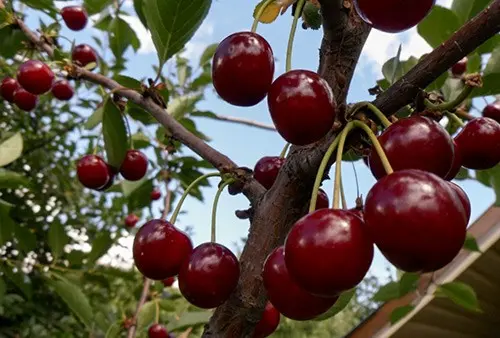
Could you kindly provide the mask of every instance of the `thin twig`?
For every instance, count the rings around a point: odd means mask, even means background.
[[[251,120],[240,118],[229,116],[214,114],[216,115],[210,116],[210,118],[218,120],[223,121],[250,126],[266,130],[272,131],[276,131],[276,129],[274,126],[259,122]],[[203,117],[205,116],[201,116],[199,117]]]
[[[137,305],[136,310],[133,317],[132,324],[129,329],[127,334],[127,338],[134,338],[136,335],[137,318],[140,311],[142,307],[145,303],[148,295],[151,284],[151,280],[146,278],[145,278],[143,287],[139,301]]]
[[[167,217],[170,211],[170,207],[172,192],[173,191],[168,188],[168,183],[166,183],[167,190],[166,195],[164,199],[164,207],[161,218],[164,219]]]

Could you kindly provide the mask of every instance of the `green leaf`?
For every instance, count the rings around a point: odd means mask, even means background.
[[[392,325],[394,324],[403,318],[412,311],[416,307],[412,305],[405,305],[407,306],[403,306],[395,308],[392,312],[390,316],[390,321]]]
[[[398,74],[398,69],[401,68],[401,58],[400,60],[402,50],[402,46],[400,43],[397,54],[392,63],[392,67],[391,76],[388,81],[392,84],[396,81],[396,78]]]
[[[119,168],[121,165],[125,156],[129,145],[126,125],[122,114],[116,105],[111,100],[107,100],[104,106],[103,119],[103,135],[108,163],[112,166]]]
[[[440,285],[436,291],[437,292],[436,296],[445,297],[449,299],[458,305],[466,309],[476,312],[481,312],[478,299],[476,293],[472,287],[464,283],[457,281],[453,282]]]
[[[433,48],[435,48],[448,39],[453,33],[459,29],[461,25],[457,16],[452,10],[441,6],[435,5],[430,13],[426,17],[425,19],[421,21],[417,27],[418,32],[425,41]]]
[[[6,268],[2,270],[7,279],[11,281],[24,295],[29,301],[33,295],[33,286],[30,278],[19,269],[17,272],[13,272],[13,271],[10,267],[6,267]]]
[[[0,144],[0,167],[2,167],[13,162],[21,156],[23,149],[23,139],[20,133],[17,133],[12,136]]]
[[[112,4],[113,0],[85,0],[84,3],[85,7],[87,11],[90,15],[96,14],[102,12],[105,8],[111,4]]]
[[[18,241],[18,244],[22,251],[26,253],[33,251],[36,248],[37,244],[37,240],[34,231],[26,226],[19,226],[19,225],[14,227],[15,236]]]
[[[144,15],[143,8],[143,4],[144,0],[134,0],[133,5],[134,3],[134,9],[137,15],[142,23],[145,27],[146,28],[148,28],[147,23],[147,21]]]
[[[107,98],[106,101],[99,107],[95,110],[85,123],[84,126],[85,129],[90,130],[94,129],[97,126],[102,122],[104,110],[104,106],[108,100]]]
[[[493,51],[484,70],[483,75],[483,86],[480,88],[475,88],[471,96],[474,97],[484,96],[495,95],[500,93],[500,87],[497,85],[500,81],[500,46],[497,46]]]
[[[213,313],[207,311],[199,312],[187,312],[181,315],[178,319],[170,321],[166,328],[170,331],[179,331],[183,330],[187,328],[206,324],[209,320]]]
[[[444,97],[446,101],[451,101],[457,97],[462,91],[464,87],[464,86],[463,82],[459,79],[449,77],[445,82],[442,88],[442,92]]]
[[[23,186],[27,187],[30,186],[30,182],[26,177],[19,173],[3,169],[0,169],[0,189],[5,188],[18,188],[19,186]]]
[[[322,321],[330,318],[336,315],[346,308],[349,304],[351,300],[355,295],[356,293],[356,288],[343,292],[333,306],[325,313],[314,319],[316,321]]]
[[[202,94],[198,94],[196,95],[189,95],[177,97],[170,101],[167,110],[168,113],[177,120],[189,114],[194,108],[197,102],[198,102],[203,98]]]
[[[143,149],[148,147],[152,145],[151,144],[149,137],[147,137],[144,133],[140,132],[133,134],[132,137],[133,144],[135,149]]]
[[[145,181],[138,187],[132,192],[128,196],[128,207],[130,211],[135,210],[141,209],[145,207],[150,205],[151,201],[150,199],[150,195],[153,189],[153,181],[154,180],[150,179]]]
[[[11,240],[12,240],[14,231],[16,225],[13,220],[10,216],[9,212],[11,208],[5,205],[0,205],[0,246]]]
[[[110,232],[103,230],[101,230],[93,241],[92,243],[92,247],[91,251],[88,256],[88,263],[89,265],[94,263],[102,256],[107,253],[113,244],[113,239],[111,239]]]
[[[318,30],[321,27],[322,23],[322,19],[321,15],[320,8],[308,1],[304,6],[302,14],[302,18],[303,20],[307,25],[309,27],[314,30]]]
[[[454,0],[451,8],[456,15],[459,19],[459,23],[462,25],[468,21],[489,5],[493,0]]]
[[[147,25],[150,31],[157,51],[161,69],[167,60],[181,50],[184,46],[193,36],[200,26],[207,14],[211,6],[211,0],[193,0],[186,2],[175,0],[144,0],[142,8],[147,21]]]
[[[199,66],[202,67],[206,64],[210,62],[211,62],[212,59],[219,44],[215,43],[206,47],[200,58],[199,62]]]
[[[66,232],[62,223],[58,222],[53,222],[50,226],[48,233],[48,243],[51,249],[52,253],[55,257],[60,257],[63,252],[65,245],[69,243],[69,238]]]
[[[387,81],[388,85],[395,82],[405,75],[409,70],[417,64],[418,59],[414,57],[410,57],[408,60],[404,61],[399,60],[398,56],[390,59],[384,64],[382,68],[382,72],[384,76]]]
[[[134,78],[128,76],[120,75],[116,75],[112,78],[121,85],[125,87],[133,89],[137,89],[141,88],[141,82],[138,80]]]
[[[141,122],[145,125],[149,125],[157,123],[157,120],[148,112],[138,105],[130,101],[128,101],[127,106],[127,113],[135,120]]]
[[[143,185],[147,180],[148,179],[144,178],[143,179],[136,181],[130,181],[126,180],[121,183],[122,191],[125,197],[129,197],[132,193]]]
[[[2,41],[2,48],[0,48],[0,55],[6,58],[12,58],[19,52],[24,48],[24,44],[27,43],[27,38],[25,34],[21,30],[16,27],[10,25],[0,29],[0,41]]]
[[[140,42],[135,32],[128,23],[119,17],[115,17],[111,22],[109,26],[109,41],[110,47],[112,51],[116,58],[121,58],[128,47],[131,46],[136,52],[140,47]]]
[[[92,326],[93,316],[93,311],[87,298],[80,288],[72,283],[66,280],[48,280],[47,283],[53,287],[55,291],[67,305],[74,314],[89,328]]]
[[[401,277],[399,283],[399,297],[401,297],[411,292],[416,290],[418,286],[418,282],[420,277],[419,274],[415,273],[404,273]]]
[[[140,331],[145,328],[147,327],[154,322],[155,318],[156,310],[156,302],[154,301],[149,301],[143,305],[139,313],[138,312],[137,323],[137,330]]]
[[[376,302],[385,302],[391,300],[400,298],[400,286],[398,282],[389,282],[389,283],[383,286],[373,295],[372,300]]]
[[[159,301],[159,305],[162,310],[169,312],[175,312],[178,310],[175,303],[170,299],[163,299]]]
[[[32,8],[41,10],[45,10],[52,14],[53,14],[57,13],[57,9],[56,9],[52,0],[22,0],[23,3]]]
[[[122,335],[120,335],[123,330],[123,322],[124,321],[120,320],[116,322],[111,324],[109,327],[106,332],[105,338],[117,338],[121,336]]]
[[[471,178],[470,174],[469,173],[468,169],[461,167],[460,171],[459,172],[455,178],[455,180],[465,180]]]
[[[0,278],[0,304],[2,304],[3,298],[6,292],[6,284],[2,278]]]
[[[472,235],[468,233],[466,239],[464,243],[463,248],[472,252],[481,252],[481,251],[475,237]]]

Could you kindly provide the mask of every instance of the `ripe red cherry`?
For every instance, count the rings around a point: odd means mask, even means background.
[[[162,282],[165,287],[169,287],[172,286],[176,279],[174,278],[176,277],[170,277],[168,278],[163,280]]]
[[[268,92],[272,82],[274,74],[274,59],[272,50],[270,45],[263,37],[256,33],[250,32],[238,32],[227,37],[221,42],[217,48],[213,58],[212,74],[213,84],[217,92],[223,100],[233,105],[240,106],[251,106],[255,105],[264,99]]]
[[[96,63],[98,62],[98,57],[96,52],[93,48],[86,44],[81,44],[76,46],[75,46],[72,52],[72,60],[77,64],[80,66],[84,67],[89,64],[93,62]]]
[[[60,100],[64,101],[68,101],[73,97],[74,93],[74,91],[68,81],[63,79],[56,82],[54,84],[51,91],[54,97]]]
[[[110,174],[110,177],[107,183],[102,187],[97,189],[99,191],[105,191],[109,189],[114,183],[116,176],[117,172],[115,168],[108,164],[107,163],[108,170]]]
[[[443,127],[433,120],[426,117],[418,116],[414,116],[407,118],[398,120],[385,130],[378,138],[394,171],[409,169],[418,169],[431,172],[441,177],[445,177],[449,171],[454,155],[453,142],[451,137]],[[373,146],[371,152],[369,159],[369,166],[374,176],[378,179],[386,175],[385,171],[378,155]]]
[[[364,216],[362,207],[361,209],[357,207],[356,208],[350,209],[348,210],[352,213],[359,218],[364,222]]]
[[[3,98],[9,102],[13,103],[14,101],[14,93],[18,88],[19,90],[20,86],[16,79],[15,79],[11,77],[7,77],[2,80],[2,81],[0,85],[0,93]]]
[[[469,222],[471,214],[471,206],[470,201],[467,195],[463,189],[459,186],[456,184],[452,182],[448,182],[453,191],[456,193],[459,198],[461,202],[467,218],[467,223]]]
[[[493,119],[498,122],[500,123],[500,100],[495,102],[488,105],[484,108],[482,113],[483,117],[487,117]]]
[[[168,332],[166,328],[162,325],[158,324],[153,324],[148,330],[148,337],[151,338],[169,338]]]
[[[133,214],[129,214],[125,219],[125,226],[129,228],[130,228],[134,227],[139,220],[139,218],[137,215]]]
[[[286,317],[294,320],[301,321],[310,320],[324,313],[333,306],[338,298],[323,298],[312,295],[301,288],[291,279],[286,266],[285,261],[284,247],[282,246],[275,249],[267,258],[264,264],[262,276],[265,289],[269,300],[278,311]]]
[[[203,243],[194,249],[190,258],[183,263],[178,276],[180,292],[190,303],[198,307],[208,309],[217,307],[226,301],[234,290],[236,288],[240,274],[240,268],[238,260],[234,254],[227,248],[221,244],[213,243]]]
[[[67,6],[61,9],[61,14],[64,21],[68,28],[74,31],[79,31],[85,28],[87,24],[88,19],[88,15],[86,11],[83,7],[79,6]]]
[[[462,59],[454,65],[452,66],[451,70],[452,74],[456,76],[460,76],[465,73],[467,69],[468,59],[469,58],[465,57]]]
[[[305,145],[313,143],[324,137],[332,127],[335,119],[336,111],[336,102],[331,89],[327,82],[316,73],[306,70],[292,70],[280,76],[273,82],[268,95],[268,105],[271,116],[275,126],[280,135],[287,141],[295,145]]]
[[[19,66],[17,74],[17,80],[22,87],[27,91],[33,94],[38,95],[48,92],[52,87],[54,79],[54,75],[51,69],[44,63],[38,60],[28,60]]]
[[[455,140],[453,140],[454,148],[454,156],[451,167],[449,171],[444,178],[449,181],[453,180],[456,177],[460,170],[462,166],[462,158],[459,147],[458,146]]]
[[[280,320],[280,314],[276,308],[269,302],[267,302],[266,306],[262,315],[262,319],[258,322],[254,331],[253,338],[264,338],[270,336],[274,332],[275,332],[279,324]]]
[[[362,281],[369,269],[373,260],[374,248],[373,243],[370,239],[360,218],[347,210],[335,209],[321,209],[303,217],[294,224],[285,241],[285,259],[286,265],[292,279],[296,281],[298,285],[308,292],[321,297],[334,297],[346,290],[353,288]]]
[[[316,208],[316,210],[328,208],[329,206],[329,198],[325,191],[321,189],[319,189],[317,199],[315,210]]]
[[[366,198],[364,210],[364,217],[366,226],[378,248],[391,263],[400,269],[407,272],[428,272],[435,271],[445,266],[452,261],[462,248],[466,235],[467,218],[462,203],[447,182],[431,173],[418,170],[405,170],[396,172],[381,179],[373,186]]]
[[[142,179],[145,175],[147,171],[148,164],[148,160],[146,156],[140,151],[131,149],[127,151],[125,158],[121,166],[120,171],[121,175],[126,179],[130,181],[136,181]]]
[[[483,170],[492,168],[500,162],[500,124],[494,120],[486,117],[480,118],[476,118],[468,122],[459,134],[455,138],[457,144],[460,150],[462,157],[462,165],[468,169]]]
[[[151,193],[150,196],[152,200],[159,200],[161,197],[161,192],[156,186]]]
[[[83,157],[78,161],[77,168],[77,175],[80,182],[86,187],[92,189],[99,189],[104,187],[110,180],[111,173],[110,172],[108,166],[104,160],[99,156],[90,154]]]
[[[426,17],[435,3],[435,0],[382,0],[378,1],[368,0],[354,0],[353,2],[358,13],[363,20],[377,29],[385,32],[394,33],[400,32],[408,29],[416,25]]]
[[[190,256],[193,249],[192,243],[189,237],[183,232],[167,221],[159,219],[154,219],[145,223],[139,230],[134,238],[133,249],[133,256],[135,264],[139,271],[146,277],[153,280],[163,280],[169,277],[176,276],[179,272],[182,263]]]
[[[14,104],[19,108],[25,111],[30,111],[34,109],[37,105],[38,103],[38,96],[35,95],[30,93],[22,88],[18,88],[14,93]]]
[[[267,189],[270,189],[274,183],[278,175],[279,171],[285,162],[285,158],[271,156],[261,158],[255,165],[253,175],[256,180],[263,186]]]

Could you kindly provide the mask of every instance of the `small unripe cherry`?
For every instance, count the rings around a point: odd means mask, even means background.
[[[151,199],[155,201],[160,199],[161,197],[161,192],[156,186],[151,193],[150,195]]]
[[[125,223],[126,227],[131,228],[135,226],[139,220],[139,218],[137,215],[133,214],[129,214],[125,219]]]

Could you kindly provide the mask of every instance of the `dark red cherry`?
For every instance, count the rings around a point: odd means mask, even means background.
[[[469,121],[455,138],[457,144],[460,150],[462,157],[462,165],[468,169],[483,170],[492,168],[500,162],[500,124],[491,118],[481,117]]]
[[[293,70],[283,74],[274,81],[270,89],[268,96],[268,105],[271,116],[275,126],[280,135],[288,142],[295,145],[305,145],[313,143],[324,137],[332,127],[335,119],[336,111],[336,102],[331,89],[327,82],[314,72],[306,70]]]
[[[30,93],[22,88],[18,88],[14,93],[14,104],[19,108],[25,111],[30,111],[36,108],[36,107],[38,103],[38,96],[35,95]]]
[[[278,175],[280,169],[285,162],[285,158],[268,156],[262,158],[257,162],[255,166],[253,175],[256,180],[267,189],[270,189],[274,183]]]
[[[401,270],[408,272],[429,272],[438,270],[451,262],[462,248],[466,235],[467,218],[462,203],[459,198],[446,181],[431,173],[418,170],[403,170],[384,177],[373,186],[366,198],[364,210],[364,217],[366,226],[378,248],[391,263]]]
[[[92,189],[99,189],[104,187],[110,180],[110,176],[112,175],[109,170],[108,166],[104,160],[99,156],[90,154],[83,157],[78,161],[77,168],[77,175],[80,182],[86,187]]]
[[[78,65],[84,67],[89,64],[94,62],[95,63],[99,62],[98,61],[98,57],[96,52],[93,48],[86,44],[82,44],[75,46],[72,52],[72,60]]]
[[[193,250],[192,242],[186,234],[167,221],[160,219],[154,219],[145,223],[139,230],[134,238],[133,249],[133,256],[135,264],[139,271],[147,278],[160,281],[178,274],[182,263],[187,260]]]
[[[153,324],[148,330],[148,338],[169,338],[169,335],[167,330],[163,325],[157,324]]]
[[[183,263],[178,276],[180,292],[190,303],[198,307],[208,309],[217,307],[226,301],[234,290],[236,288],[240,274],[240,268],[238,260],[234,254],[227,248],[221,244],[213,243],[203,243],[194,249],[190,258]]]
[[[127,151],[125,158],[122,163],[120,170],[121,175],[126,179],[130,181],[136,181],[142,179],[145,175],[147,171],[148,164],[148,160],[146,156],[142,152],[138,150],[131,149]]]
[[[401,119],[389,126],[378,138],[394,171],[409,169],[418,169],[431,172],[441,177],[445,177],[450,169],[454,154],[453,143],[452,139],[445,129],[438,123],[426,117],[418,116],[412,116],[412,117]],[[378,155],[373,146],[369,158],[369,166],[375,178],[379,179],[387,174],[386,173]]]
[[[97,189],[99,191],[105,191],[109,189],[114,184],[116,177],[117,172],[115,168],[112,166],[108,164],[107,163],[109,174],[110,172],[110,177],[107,183],[101,188]]]
[[[125,219],[125,226],[129,228],[131,228],[135,226],[139,220],[139,218],[137,215],[133,214],[129,214]]]
[[[22,87],[27,91],[33,94],[38,95],[43,94],[49,91],[52,87],[54,79],[54,75],[51,69],[44,63],[38,60],[28,60],[19,66],[17,74],[17,80]]]
[[[212,74],[213,85],[221,98],[232,105],[241,106],[251,106],[255,105],[264,99],[268,92],[272,82],[274,74],[274,56],[270,45],[263,37],[256,33],[250,32],[238,32],[227,37],[219,44],[213,57]]]
[[[161,192],[156,186],[151,193],[150,196],[152,200],[159,200],[161,197]]]
[[[334,297],[345,291],[354,287],[362,281],[369,269],[373,260],[374,250],[373,243],[370,239],[360,218],[348,210],[336,209],[321,209],[303,217],[294,224],[285,241],[285,259],[287,268],[292,279],[296,281],[298,285],[308,292],[321,297]]]
[[[462,167],[462,158],[459,147],[458,146],[455,140],[453,140],[454,148],[454,155],[451,167],[449,171],[444,178],[449,181],[453,180],[457,175]]]
[[[19,90],[20,86],[16,79],[15,79],[11,77],[7,77],[2,80],[2,81],[0,85],[0,93],[3,98],[9,102],[13,103],[14,101],[14,93],[18,88]]]
[[[56,82],[54,84],[51,91],[54,97],[60,100],[64,101],[68,101],[73,97],[74,93],[74,91],[72,87],[69,83],[68,81],[63,79]]]
[[[307,292],[298,286],[291,278],[286,267],[285,260],[284,247],[282,246],[275,249],[267,258],[264,264],[262,275],[264,286],[267,292],[268,299],[278,311],[286,317],[294,320],[301,321],[310,320],[322,314],[331,308],[338,298],[324,298],[315,296]]]
[[[469,222],[471,214],[471,204],[467,194],[465,192],[461,187],[456,184],[452,182],[448,182],[453,191],[456,193],[460,200],[467,217],[467,223]]]
[[[317,199],[316,206],[316,210],[320,209],[324,209],[329,207],[329,198],[325,191],[321,189],[319,189]]]
[[[452,74],[456,76],[460,76],[465,73],[467,69],[468,59],[469,58],[465,57],[462,59],[454,65],[452,66],[451,70]]]
[[[357,208],[349,209],[349,211],[359,218],[364,222],[364,218],[363,209],[361,208],[355,207]]]
[[[68,28],[74,31],[79,31],[85,28],[87,24],[88,20],[88,15],[86,11],[83,7],[79,6],[67,6],[62,8],[60,12],[64,21]]]
[[[495,101],[495,102],[488,105],[484,108],[482,113],[483,117],[487,117],[493,119],[498,122],[500,123],[500,101]]]
[[[403,31],[415,26],[426,17],[435,3],[435,0],[382,0],[378,1],[368,0],[354,0],[353,2],[358,13],[363,20],[377,29],[385,32],[394,33]]]
[[[171,287],[175,281],[177,279],[174,277],[170,277],[168,278],[163,280],[162,282],[165,287]]]
[[[254,331],[253,338],[264,338],[269,336],[275,332],[280,322],[280,314],[276,308],[270,303],[272,302],[267,302],[266,306],[262,315],[262,319],[258,322]]]

